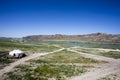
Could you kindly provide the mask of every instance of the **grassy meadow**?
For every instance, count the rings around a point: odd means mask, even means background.
[[[56,53],[50,54],[43,56],[36,60],[31,60],[34,62],[39,63],[43,62],[44,63],[97,63],[101,62],[90,58],[86,58],[77,53],[76,53],[69,51],[67,51],[66,49],[62,51]]]
[[[9,63],[13,62],[19,59],[12,58],[8,58],[9,51],[11,51],[15,49],[19,49],[25,52],[26,56],[27,55],[31,54],[36,53],[51,52],[55,50],[59,49],[59,47],[56,47],[56,46],[43,43],[42,45],[42,43],[38,44],[27,43],[23,43],[18,41],[14,41],[8,40],[4,39],[6,40],[0,40],[1,41],[0,44],[0,69],[1,69],[5,66],[9,65]]]
[[[51,79],[58,80],[65,80],[73,76],[80,75],[88,71],[89,71],[90,68],[94,68],[95,67],[88,64],[94,64],[103,63],[102,61],[98,61],[93,59],[83,57],[79,54],[73,52],[67,51],[65,48],[65,50],[58,52],[50,54],[34,59],[27,61],[28,62],[25,62],[29,64],[25,64],[16,66],[16,68],[12,71],[8,73],[7,72],[7,76],[8,80],[17,80],[15,79],[20,80],[47,80]],[[81,64],[81,63],[85,65],[76,65],[71,63],[77,63]],[[69,63],[71,64],[73,65],[69,65]],[[64,63],[66,64],[61,64]],[[16,74],[17,73],[19,74]]]
[[[97,50],[99,49],[85,47],[71,48],[71,46],[66,45],[63,45],[63,42],[66,43],[63,41],[59,44],[52,42],[52,44],[47,42],[35,42],[27,43],[19,41],[4,41],[4,40],[0,42],[0,69],[4,68],[4,67],[9,65],[11,63],[19,59],[11,58],[7,58],[9,51],[16,49],[18,49],[22,50],[28,55],[35,53],[41,53],[48,52],[52,52],[52,51],[60,49],[60,48],[61,47],[67,48],[62,51],[53,53],[30,60],[25,62],[25,64],[21,64],[17,66],[11,71],[5,74],[5,80],[66,80],[71,77],[83,74],[86,72],[88,72],[91,68],[95,68],[94,64],[100,65],[105,63],[104,61],[100,61],[89,58],[86,58],[77,53],[72,52],[67,50],[67,49],[68,48],[73,49],[77,51],[87,53],[104,56],[113,58],[117,59],[120,58],[120,52],[118,51],[109,51]],[[56,46],[61,46],[58,47]],[[68,43],[70,43],[69,41]],[[72,43],[74,43],[73,41]],[[62,46],[61,44],[62,42]],[[94,65],[91,65],[92,64]]]

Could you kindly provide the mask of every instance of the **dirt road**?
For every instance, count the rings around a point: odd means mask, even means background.
[[[90,54],[86,53],[82,53],[75,50],[67,49],[70,51],[78,53],[85,57],[89,58],[93,58],[93,59],[106,61],[109,62],[105,64],[100,66],[100,68],[97,68],[86,73],[82,75],[70,78],[69,80],[96,80],[106,76],[112,74],[120,72],[120,59],[117,59],[109,58],[97,55]]]
[[[5,73],[9,72],[16,66],[20,64],[22,64],[26,61],[32,59],[45,55],[57,52],[64,50],[64,48],[62,48],[60,49],[52,52],[46,53],[38,53],[32,54],[28,56],[17,61],[12,63],[8,66],[7,66],[0,70],[0,79],[2,79],[2,75]]]

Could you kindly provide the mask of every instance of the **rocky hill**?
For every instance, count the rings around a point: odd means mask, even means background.
[[[60,34],[50,35],[34,35],[23,37],[23,40],[30,40],[35,41],[50,40],[74,40],[81,41],[96,42],[100,42],[115,43],[120,43],[120,34],[116,34],[112,35],[114,34],[99,33],[93,33],[93,34],[79,35],[64,35]]]

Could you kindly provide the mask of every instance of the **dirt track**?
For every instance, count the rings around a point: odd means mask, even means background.
[[[79,76],[73,77],[70,79],[68,80],[96,80],[111,74],[118,73],[120,72],[120,59],[117,59],[109,58],[97,55],[90,54],[86,53],[82,53],[77,51],[68,49],[70,51],[78,53],[85,57],[90,58],[92,58],[98,60],[103,60],[109,62],[105,64],[100,66],[102,68],[97,68],[88,72],[84,74]]]
[[[12,63],[8,66],[7,66],[0,70],[0,79],[2,79],[2,75],[5,73],[9,72],[16,66],[20,64],[22,64],[26,61],[32,59],[45,55],[57,52],[64,50],[64,48],[51,52],[47,53],[36,53],[28,56],[17,61]]]

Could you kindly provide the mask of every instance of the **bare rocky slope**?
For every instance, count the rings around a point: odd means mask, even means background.
[[[23,40],[31,40],[35,41],[46,40],[75,40],[80,41],[95,42],[103,42],[107,43],[105,42],[110,43],[120,43],[120,34],[113,34],[99,33],[93,33],[93,34],[79,35],[64,35],[60,34],[50,35],[34,35],[23,37]]]

